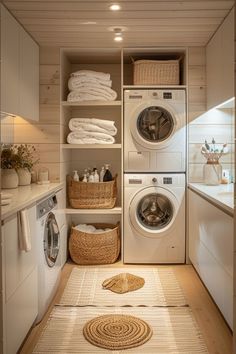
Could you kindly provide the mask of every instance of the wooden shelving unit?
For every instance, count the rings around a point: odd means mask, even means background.
[[[65,213],[71,215],[75,214],[86,215],[98,215],[102,214],[115,215],[121,215],[122,213],[122,207],[118,206],[111,209],[79,209],[67,208],[65,209]]]
[[[75,107],[81,107],[98,106],[120,106],[122,105],[122,101],[121,100],[117,100],[115,101],[90,101],[74,102],[62,101],[61,104],[62,106]]]
[[[122,144],[61,144],[61,147],[64,149],[99,149],[120,149],[122,148]]]

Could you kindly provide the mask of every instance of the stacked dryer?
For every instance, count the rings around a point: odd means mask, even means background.
[[[186,161],[186,93],[184,89],[143,89],[141,90],[125,90],[124,95],[124,170],[125,174],[124,183],[124,263],[185,263],[185,183]]]

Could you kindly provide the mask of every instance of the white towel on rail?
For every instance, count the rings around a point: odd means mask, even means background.
[[[29,252],[31,249],[31,232],[30,227],[28,214],[28,210],[26,209],[25,209],[18,212],[18,229],[19,245],[21,250],[27,252]]]
[[[78,132],[74,131],[74,132],[69,133],[67,137],[67,142],[70,144],[113,144],[115,141],[114,137],[111,136],[107,134],[95,132],[85,132],[87,131],[82,132]]]
[[[95,131],[111,135],[111,136],[115,136],[117,133],[117,129],[115,126],[115,121],[97,119],[95,118],[72,118],[69,122],[69,129],[72,131],[78,131],[82,129],[88,131]]]
[[[70,77],[68,81],[68,87],[70,91],[77,90],[81,85],[85,85],[98,84],[102,86],[109,87],[113,86],[112,85],[112,81],[110,80],[101,80],[96,78],[90,77],[88,77],[84,75],[85,76],[82,76]]]
[[[102,80],[110,80],[110,74],[108,73],[99,72],[90,70],[81,70],[71,73],[72,78],[73,77],[84,76],[95,78]]]

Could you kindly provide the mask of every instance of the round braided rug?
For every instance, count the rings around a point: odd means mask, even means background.
[[[113,315],[105,315],[97,317],[93,319],[86,323],[83,329],[83,332],[85,339],[95,346],[107,349],[114,350],[120,350],[132,348],[137,347],[144,344],[151,338],[152,334],[152,330],[148,324],[144,321],[138,318],[133,316],[112,314]]]

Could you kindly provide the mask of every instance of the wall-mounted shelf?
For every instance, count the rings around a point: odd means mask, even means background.
[[[88,215],[94,214],[92,215],[101,214],[118,214],[116,215],[122,214],[122,208],[120,207],[115,207],[111,209],[79,209],[67,208],[64,210],[66,215],[67,214],[74,215],[72,214],[81,215],[85,215],[90,214]]]
[[[63,106],[67,106],[71,107],[76,106],[80,107],[87,106],[121,106],[122,102],[119,100],[115,100],[117,101],[88,101],[74,102],[62,101],[61,104]]]
[[[122,147],[122,145],[120,144],[61,144],[61,147],[64,149],[121,149]]]
[[[147,85],[149,86],[143,85],[123,85],[123,89],[151,89],[149,88],[158,89],[184,89],[188,87],[185,85]]]

